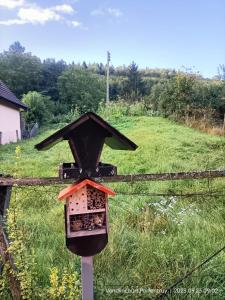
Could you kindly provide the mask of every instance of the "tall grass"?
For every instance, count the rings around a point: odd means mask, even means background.
[[[98,113],[104,118],[111,121],[126,116],[152,116],[157,114],[155,113],[148,108],[143,100],[134,102],[128,102],[121,99],[117,101],[108,102],[110,104],[102,103],[99,106]]]
[[[221,123],[220,125],[216,124],[212,120],[204,118],[200,118],[198,119],[189,117],[188,119],[185,119],[184,124],[192,128],[194,128],[207,133],[209,134],[223,136],[225,135],[225,131],[224,124],[222,125]]]
[[[225,232],[225,222],[224,196],[213,197],[209,194],[215,190],[224,194],[224,179],[211,180],[157,182],[115,183],[110,185],[117,193],[116,197],[110,199],[110,225],[109,242],[106,248],[94,258],[95,286],[95,299],[153,299],[158,289],[165,288],[224,244]],[[159,117],[117,115],[115,106],[106,109],[116,111],[111,121],[116,127],[140,146],[135,152],[114,151],[105,146],[103,153],[102,161],[117,165],[119,174],[132,173],[186,171],[225,168],[224,137],[212,136]],[[32,254],[34,261],[35,284],[42,291],[50,287],[50,275],[56,266],[61,273],[65,268],[70,274],[75,270],[80,277],[80,258],[68,252],[65,246],[63,204],[56,200],[58,193],[62,186],[38,187],[14,188],[11,206],[18,208],[18,226],[24,226],[29,234],[26,244],[27,251]],[[20,158],[15,166],[15,144],[1,146],[0,159],[0,173],[15,173],[19,176],[55,176],[60,162],[73,161],[68,145],[62,142],[46,152],[35,152],[34,145],[54,131],[50,130],[29,141],[19,143],[22,150]],[[189,299],[224,299],[225,266],[223,252],[204,267],[182,283],[178,287],[196,290],[190,295],[184,295]],[[210,195],[189,197],[159,196],[148,196],[148,193],[171,193],[202,192]],[[208,288],[217,288],[216,295],[196,292]],[[170,299],[185,299],[183,294],[175,294]],[[143,288],[143,293],[131,293],[136,288]],[[145,193],[146,196],[125,194]]]
[[[148,102],[144,100],[132,102],[128,102],[121,99],[120,100],[111,102],[107,105],[104,103],[100,103],[99,107],[98,112],[104,119],[109,120],[113,122],[117,122],[120,118],[128,116],[160,116],[159,112],[152,109]],[[190,127],[212,135],[224,136],[225,134],[224,124],[215,124],[215,118],[212,117],[212,112],[204,108],[202,113],[198,113],[197,116],[192,116],[178,117],[176,114],[168,117],[170,119]]]

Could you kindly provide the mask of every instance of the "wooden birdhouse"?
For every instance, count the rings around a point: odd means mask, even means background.
[[[73,184],[61,191],[58,198],[61,200],[66,199],[66,230],[67,238],[83,237],[106,234],[108,233],[108,195],[114,196],[115,193],[107,187],[88,179],[86,179],[81,182],[77,184]]]
[[[138,146],[99,116],[92,112],[87,112],[76,120],[57,131],[35,146],[36,150],[48,150],[58,143],[64,140],[68,141],[74,159],[71,163],[67,162],[60,165],[59,172],[59,176],[61,180],[70,179],[80,180],[80,182],[72,185],[60,192],[59,199],[67,199],[64,207],[66,236],[66,246],[71,252],[81,256],[92,256],[102,251],[108,243],[108,203],[107,199],[108,195],[114,195],[114,192],[102,185],[90,180],[92,178],[100,178],[113,176],[117,174],[117,167],[100,161],[101,154],[104,144],[115,150],[129,150],[134,151]]]
[[[112,165],[100,162],[100,158],[104,143],[106,144],[111,148],[117,150],[129,150],[134,151],[138,146],[104,120],[99,116],[91,112],[87,112],[78,119],[56,132],[35,146],[36,149],[41,150],[47,150],[63,140],[67,140],[75,160],[74,162],[61,164],[59,170],[59,175],[61,179],[94,178],[99,177],[112,176],[117,174],[117,167]]]

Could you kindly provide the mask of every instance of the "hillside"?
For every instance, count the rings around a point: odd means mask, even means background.
[[[111,150],[105,146],[102,160],[117,165],[119,173],[124,173],[165,172],[199,170],[222,168],[225,166],[225,160],[224,153],[225,139],[222,137],[211,136],[197,131],[170,121],[160,117],[125,117],[117,120],[111,120],[112,124],[135,142],[139,147],[135,152],[115,151]],[[42,132],[38,137],[27,141],[23,141],[17,144],[21,147],[22,153],[19,164],[20,168],[17,167],[18,176],[56,176],[60,162],[73,161],[71,153],[67,142],[63,142],[48,151],[39,152],[34,149],[34,145],[39,142],[59,128],[63,126],[63,123],[53,130],[42,130]],[[6,173],[10,173],[14,172],[15,144],[1,146],[0,158],[3,162],[0,166],[0,172]]]
[[[225,219],[224,196],[210,197],[209,192],[216,191],[224,195],[224,178],[210,181],[206,180],[169,182],[127,183],[109,184],[118,193],[115,198],[110,199],[110,226],[109,243],[105,250],[94,258],[95,270],[95,287],[96,299],[149,299],[149,293],[139,295],[107,293],[107,289],[113,286],[118,288],[127,287],[142,287],[155,289],[166,288],[176,281],[176,279],[199,263],[213,252],[223,246],[225,234],[224,217]],[[139,173],[154,173],[225,168],[225,138],[212,136],[194,130],[159,117],[122,117],[110,121],[114,126],[136,143],[140,147],[134,152],[114,151],[105,146],[101,161],[118,165],[118,174]],[[35,291],[43,292],[49,285],[49,275],[56,266],[61,273],[65,267],[68,273],[75,271],[80,275],[80,259],[66,251],[64,239],[63,204],[57,201],[57,195],[62,186],[14,188],[11,210],[16,212],[17,226],[25,231],[24,243],[28,258],[34,299],[38,299],[38,295]],[[61,162],[71,162],[72,158],[68,145],[64,142],[47,151],[39,152],[34,149],[34,145],[42,140],[55,130],[45,130],[36,138],[16,144],[0,146],[0,173],[12,174],[18,177],[57,176],[58,166]],[[178,286],[185,288],[217,288],[215,299],[223,299],[225,275],[224,254],[221,254],[199,271]],[[179,197],[172,194],[205,192],[205,196]],[[198,295],[194,294],[192,299],[212,299],[210,295],[202,293]],[[22,151],[15,154],[15,148],[19,145]],[[166,196],[147,195],[151,193],[158,194],[171,194]],[[180,299],[178,294],[170,299]]]

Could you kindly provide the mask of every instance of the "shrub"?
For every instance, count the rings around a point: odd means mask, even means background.
[[[117,119],[124,116],[143,116],[154,115],[153,111],[147,108],[144,101],[137,101],[131,104],[123,100],[120,100],[116,101],[110,102],[107,106],[106,103],[102,103],[99,105],[98,114],[100,114],[103,118],[108,119]]]
[[[27,124],[37,123],[40,125],[42,125],[47,122],[51,118],[53,107],[53,103],[51,102],[49,97],[45,96],[42,95],[42,94],[35,91],[31,91],[24,95],[22,101],[29,107],[28,111],[24,113],[25,120]]]
[[[99,102],[105,97],[105,84],[104,80],[100,77],[85,70],[79,70],[72,66],[62,74],[59,78],[58,82],[58,86],[60,98],[60,102],[64,105],[67,110],[66,113],[73,107],[77,107],[81,113],[92,110],[97,111]]]

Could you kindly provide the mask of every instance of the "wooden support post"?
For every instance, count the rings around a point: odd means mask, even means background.
[[[94,299],[93,290],[93,256],[90,256],[86,257],[81,257],[82,273],[82,300],[92,300]]]

